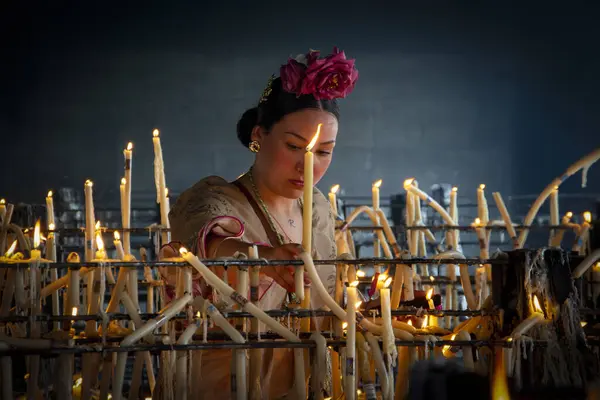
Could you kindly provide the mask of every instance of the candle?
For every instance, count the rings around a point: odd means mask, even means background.
[[[114,240],[113,242],[116,249],[117,259],[122,260],[124,259],[125,255],[123,246],[120,239],[120,235],[118,231],[114,231]]]
[[[333,186],[332,186],[329,193],[329,199],[332,210],[334,217],[338,217],[338,210],[336,193],[337,193],[341,185],[337,184]]]
[[[514,250],[519,247],[517,235],[506,206],[504,202],[500,193],[498,192],[493,192],[492,194],[495,201],[498,209],[500,213],[505,224],[506,229],[512,241]]]
[[[50,190],[47,195],[46,199],[47,213],[47,225],[49,228],[50,224],[55,224],[54,206],[53,201],[53,194],[52,190]]]
[[[458,212],[457,195],[458,187],[453,187],[450,193],[449,213],[455,225],[459,225],[458,220]],[[447,236],[447,240],[449,239],[453,241],[452,245],[453,249],[458,250],[457,248],[459,240],[459,231],[454,229],[452,234]]]
[[[388,375],[388,380],[393,380],[393,375],[392,377],[393,370],[392,366],[397,355],[397,349],[395,345],[395,341],[394,330],[392,324],[390,294],[390,290],[388,287],[391,282],[390,278],[386,283],[385,287],[380,290],[381,308],[383,323],[383,353],[386,355],[387,367],[384,372]],[[393,393],[393,385],[389,385],[388,390],[389,398],[394,398]]]
[[[380,187],[382,184],[382,179],[379,179],[372,184],[372,194],[373,210],[376,211],[381,208],[380,207]]]
[[[123,238],[125,254],[131,254],[130,241],[130,233],[128,230],[130,227],[131,194],[132,178],[132,152],[133,146],[132,142],[129,142],[123,152],[124,156],[125,197],[122,206],[125,212],[122,211],[122,219],[124,231],[124,236]]]
[[[589,234],[589,230],[591,227],[591,220],[592,222],[591,212],[587,211],[583,213],[584,220],[580,228],[574,245],[572,250],[575,252],[578,252],[585,256],[587,246],[587,242]]]
[[[153,141],[155,158],[154,159],[155,183],[157,194],[157,202],[160,206],[160,215],[162,227],[167,229],[170,227],[168,217],[168,212],[166,198],[166,182],[161,142],[158,129],[154,129],[153,134]],[[168,231],[163,231],[161,236],[162,238],[162,244],[167,244],[170,240],[170,235]]]
[[[485,184],[481,184],[477,190],[477,200],[478,216],[485,227],[489,221],[489,212],[484,190],[485,188]]]
[[[33,249],[30,253],[32,261],[30,265],[29,296],[31,304],[30,315],[34,321],[41,312],[40,290],[41,292],[40,281],[39,266],[41,258],[41,251],[38,249],[40,245],[40,221],[39,218],[35,224],[33,242]],[[38,380],[40,365],[40,355],[34,355],[29,357],[29,374],[30,378],[27,385],[27,397],[33,397],[38,390]],[[31,322],[31,338],[40,338],[41,330],[40,322]]]
[[[534,312],[525,320],[520,323],[512,332],[510,337],[514,340],[518,339],[524,334],[536,325],[542,322],[545,318],[537,296],[533,295],[533,300]]]
[[[0,198],[0,219],[4,220],[5,214],[6,216],[6,201],[3,197],[1,200]]]
[[[354,399],[356,392],[356,321],[355,323],[356,317],[357,291],[357,287],[347,287],[347,297],[346,320],[347,324],[346,347],[346,358],[345,379],[346,387],[345,391],[347,399]]]
[[[491,387],[491,400],[510,400],[510,394],[507,380],[505,364],[504,359],[504,349],[500,348],[496,348],[494,352],[494,362],[493,375]]]
[[[97,231],[96,236],[96,238],[97,250],[95,254],[95,259],[98,260],[105,260],[106,258],[106,253],[104,248],[104,244],[101,233]]]
[[[86,222],[86,236],[85,257],[86,261],[91,261],[94,255],[94,240],[95,218],[94,214],[93,191],[93,184],[91,180],[86,180],[84,187],[85,200]]]
[[[555,186],[550,195],[550,225],[555,226],[559,225],[559,209],[558,186]],[[556,236],[557,232],[555,229],[552,229],[550,233],[549,245],[552,246],[553,244],[553,238]]]
[[[30,255],[31,260],[41,260],[41,251],[38,249],[40,244],[41,239],[40,230],[40,220],[37,220],[34,230],[33,246],[33,250],[31,250]]]
[[[435,310],[435,306],[432,298],[433,294],[433,287],[427,291],[426,298],[428,302],[428,306],[430,310]],[[430,314],[429,317],[428,325],[434,327],[435,327],[439,326],[438,317]]]
[[[312,254],[312,217],[314,174],[314,153],[311,151],[316,144],[319,137],[320,131],[322,124],[318,124],[317,130],[314,136],[306,148],[306,152],[304,158],[304,181],[303,204],[303,228],[302,247],[310,254]]]
[[[597,304],[598,295],[600,294],[600,262],[597,262],[594,266],[592,270],[592,282],[593,304]]]

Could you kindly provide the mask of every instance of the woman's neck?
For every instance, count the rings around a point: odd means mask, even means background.
[[[279,216],[289,216],[294,214],[298,205],[297,199],[291,199],[280,196],[268,189],[261,179],[259,173],[258,175],[253,168],[251,172],[253,181],[262,200],[268,208],[269,212],[273,213]]]

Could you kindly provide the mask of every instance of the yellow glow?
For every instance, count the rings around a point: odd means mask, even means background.
[[[581,321],[580,325],[582,326],[580,327],[584,327],[586,326],[588,322],[586,321]]]
[[[127,181],[125,177],[121,178],[121,185],[125,186]]]
[[[590,211],[585,211],[583,214],[583,215],[585,222],[590,223],[591,223],[592,219],[592,216]]]
[[[342,329],[347,329],[348,325],[347,321],[346,323],[345,321],[342,325]]]
[[[360,278],[364,278],[366,275],[366,274],[363,270],[359,270],[356,272],[356,276]]]
[[[424,328],[428,326],[428,323],[429,317],[427,314],[423,320],[423,322],[421,328]]]
[[[51,190],[49,190],[47,196],[48,197],[52,197],[53,195],[53,191]]]
[[[72,307],[72,316],[77,316],[78,312],[78,308],[76,307]]]
[[[573,214],[570,210],[569,212],[566,213],[566,217],[568,218],[572,218]]]
[[[159,131],[158,129],[154,129],[153,132],[153,137],[158,137],[160,132]]]
[[[480,190],[484,190],[486,186],[485,184],[480,184],[479,187]]]
[[[559,186],[558,185],[554,186],[554,189],[553,190],[557,191],[559,188]]]
[[[188,253],[188,251],[185,247],[181,247],[179,250],[180,254],[184,255],[184,254]]]
[[[432,298],[433,292],[433,288],[431,288],[427,291],[426,295],[426,299],[429,300]]]
[[[432,276],[429,277],[430,281],[434,282],[432,281],[434,281],[434,277]]]
[[[165,188],[165,196],[168,197],[169,191],[169,189],[167,188]]]
[[[120,233],[118,231],[114,231],[114,240],[120,240]]]
[[[357,287],[359,283],[356,279],[355,281],[354,281],[350,283],[349,284],[350,287]]]
[[[387,279],[387,275],[384,273],[380,274],[378,277],[378,281],[385,281]]]
[[[201,318],[201,313],[198,311],[196,314],[196,318],[199,319]]]
[[[38,248],[40,244],[40,237],[41,239],[40,232],[40,220],[38,219],[35,225],[34,232],[34,238],[33,240],[34,248]]]
[[[452,187],[452,192],[457,192],[458,190],[458,188],[456,187]]]
[[[495,358],[494,363],[492,383],[492,400],[510,400],[510,395],[507,382],[506,371],[504,363],[504,352],[499,349],[495,352]]]
[[[4,205],[6,202],[6,200],[4,199],[0,199],[0,205]]]
[[[322,124],[318,124],[317,130],[314,136],[306,148],[306,151],[311,151],[317,142],[318,138],[319,137]]]
[[[481,225],[481,219],[479,218],[475,218],[474,223],[477,226]]]
[[[543,311],[538,299],[536,295],[533,296],[533,301],[534,307],[536,312],[543,313]]]
[[[412,320],[409,319],[408,321],[408,325],[413,326]]]
[[[355,304],[355,308],[358,309],[359,309],[362,304],[362,301],[357,301]]]
[[[388,277],[390,278],[387,278],[383,285],[384,288],[388,288],[392,281],[392,277]]]
[[[101,228],[100,221],[101,220],[98,220],[95,225],[95,229],[97,230]]]
[[[104,241],[103,243],[102,235],[99,233],[97,233],[96,236],[96,242],[98,251],[103,251],[104,249]]]
[[[85,185],[88,186],[92,187],[93,186],[93,182],[92,181],[88,179],[88,180],[85,181]]]
[[[443,354],[444,353],[450,350],[451,346],[449,345],[444,345],[442,349]],[[455,339],[457,335],[458,334],[454,334],[451,336],[451,340],[455,340]]]
[[[133,147],[133,143],[131,142],[130,141],[127,145],[127,148],[125,148],[129,151],[131,151]]]
[[[332,186],[330,190],[330,193],[335,194],[339,191],[340,185],[338,184],[336,184]]]
[[[55,225],[54,223],[50,223],[48,227],[50,231],[54,231],[55,229]]]
[[[403,187],[406,189],[412,185],[414,181],[414,178],[409,178],[404,181]]]
[[[380,179],[378,180],[373,183],[373,187],[378,188],[382,185],[382,179]]]
[[[6,257],[10,257],[13,253],[15,251],[17,244],[17,240],[14,240],[7,252],[5,254]]]

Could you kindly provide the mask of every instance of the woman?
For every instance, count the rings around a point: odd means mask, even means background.
[[[280,77],[272,77],[262,95],[257,106],[246,111],[237,124],[237,135],[242,144],[255,154],[255,160],[247,173],[230,183],[219,177],[207,177],[181,194],[170,213],[173,240],[184,244],[202,258],[214,258],[233,255],[236,251],[247,253],[249,246],[257,245],[260,258],[283,260],[293,259],[301,252],[303,176],[305,149],[315,134],[318,124],[322,125],[317,143],[314,147],[314,184],[318,183],[330,165],[338,131],[339,110],[336,98],[344,97],[351,92],[358,77],[353,60],[347,60],[344,53],[335,48],[332,54],[321,59],[317,50],[290,60],[280,68]],[[194,377],[194,393],[199,398],[225,398],[229,392],[230,350],[216,350],[202,353],[201,377]],[[294,291],[294,267],[262,267],[260,276],[259,305],[263,310],[278,309],[295,300]],[[284,398],[293,385],[293,352],[283,349],[265,352],[261,383],[263,394],[269,398]],[[316,187],[313,198],[313,256],[317,259],[335,258],[334,223],[329,203]],[[320,277],[332,295],[335,284],[335,267],[328,266],[319,269]],[[199,280],[199,289],[204,297],[218,303],[218,299],[211,297],[210,289]],[[312,293],[311,308],[318,308],[324,304],[317,294]],[[235,286],[235,274],[232,270],[227,277],[230,285]],[[165,276],[171,283],[173,278]]]

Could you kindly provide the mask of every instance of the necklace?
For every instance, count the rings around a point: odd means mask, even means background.
[[[272,230],[276,233],[279,243],[279,245],[283,245],[284,241],[283,237],[279,231],[276,227],[273,221],[275,219],[270,213],[266,205],[262,199],[254,181],[253,176],[253,171],[252,166],[248,173],[250,181],[254,194],[266,215],[270,226]]]

